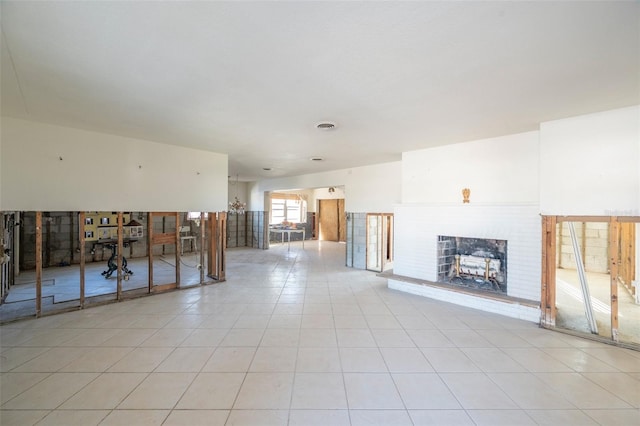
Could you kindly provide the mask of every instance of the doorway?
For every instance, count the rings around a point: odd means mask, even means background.
[[[318,220],[318,230],[319,240],[325,241],[346,242],[346,228],[345,201],[344,199],[319,199]]]
[[[372,271],[380,272],[389,270],[393,268],[393,214],[367,214],[367,222],[366,269]]]

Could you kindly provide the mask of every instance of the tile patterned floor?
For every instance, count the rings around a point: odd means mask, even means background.
[[[13,425],[409,425],[640,425],[640,353],[540,329],[533,324],[389,290],[385,280],[372,273],[344,267],[344,245],[308,241],[304,247],[274,247],[270,250],[234,249],[228,252],[227,282],[1,326],[0,331],[0,425]]]

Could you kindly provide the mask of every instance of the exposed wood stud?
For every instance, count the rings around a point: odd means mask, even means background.
[[[556,246],[557,224],[555,216],[542,216],[542,245],[543,251],[542,255],[541,294],[541,325],[546,326],[554,326],[556,314],[555,303],[555,290]]]
[[[181,284],[180,269],[181,264],[180,263],[182,247],[182,241],[180,237],[181,218],[181,214],[177,211],[175,214],[175,231],[173,244],[175,244],[175,281],[178,288],[180,288]]]
[[[80,308],[83,309],[85,302],[85,268],[86,256],[85,252],[86,248],[85,231],[85,212],[79,212],[79,234],[80,256]]]
[[[611,305],[611,334],[612,338],[615,342],[619,342],[618,333],[619,326],[618,321],[618,312],[619,308],[618,299],[618,270],[619,248],[619,225],[616,217],[612,217],[609,226],[609,257],[610,279]]]
[[[123,240],[123,213],[119,211],[117,214],[117,273],[117,300],[121,300],[122,298],[123,262],[123,251],[124,247]]]
[[[218,241],[219,251],[218,249],[217,276],[219,281],[226,281],[226,245],[227,223],[227,212],[219,212],[219,220],[220,224],[218,228],[219,233],[218,236]]]
[[[210,237],[209,241],[208,260],[208,275],[212,278],[218,279],[217,272],[217,257],[218,235],[218,217],[217,213],[211,212],[209,214]]]
[[[200,284],[204,283],[205,276],[204,261],[204,256],[206,245],[206,220],[205,213],[201,211],[200,216],[200,225],[199,229],[200,233],[200,244],[199,263],[200,269],[199,267],[200,277]]]
[[[36,317],[39,318],[42,312],[42,243],[42,212],[38,211],[36,214],[36,260]]]
[[[152,212],[148,212],[147,217],[147,243],[148,265],[148,289],[149,293],[152,291],[154,279],[153,272],[153,261],[154,263],[153,254],[153,240],[154,242],[153,223],[154,215]]]

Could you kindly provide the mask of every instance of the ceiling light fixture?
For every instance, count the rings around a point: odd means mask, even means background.
[[[310,160],[311,161],[317,162],[324,161],[324,158],[320,157],[311,157]]]
[[[240,202],[237,195],[238,191],[238,174],[236,175],[235,190],[235,197],[234,201],[229,203],[229,213],[242,215],[245,213],[246,203],[244,203]]]
[[[273,168],[265,167],[262,169],[265,171],[271,171],[272,169]]]

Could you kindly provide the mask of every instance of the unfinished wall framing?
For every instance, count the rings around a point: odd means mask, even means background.
[[[8,285],[0,307],[0,322],[35,316],[37,317],[176,289],[189,285],[202,285],[225,280],[225,232],[226,213],[200,213],[192,220],[200,243],[187,254],[182,251],[183,240],[178,230],[187,213],[171,212],[136,213],[135,218],[144,217],[145,227],[143,236],[134,238],[126,232],[125,212],[114,212],[116,232],[107,239],[87,241],[85,232],[86,212],[36,212],[3,212],[3,217],[21,218],[33,218],[33,222],[17,223],[13,234],[22,236],[23,250],[30,254],[26,269],[16,268],[16,273],[6,280],[10,285],[19,276],[14,286]],[[52,260],[57,246],[53,243],[47,250],[46,237],[51,241],[65,241],[71,232],[78,239],[65,246],[64,251],[73,251],[73,262],[46,262],[46,252],[50,251]],[[157,283],[158,265],[166,266],[170,262],[173,274],[168,280],[166,275]],[[74,216],[69,222],[75,224],[71,230],[56,217],[66,218]],[[94,255],[98,250],[110,254],[98,258]],[[131,247],[139,243],[144,249],[144,253]],[[192,270],[188,270],[186,259],[193,263]],[[56,239],[55,233],[63,234],[62,239]],[[16,259],[25,257],[16,253]],[[47,227],[51,235],[47,236]],[[205,259],[210,261],[205,265]]]
[[[597,339],[640,348],[640,299],[637,294],[640,281],[638,275],[638,230],[640,226],[640,216],[542,216],[542,227],[541,326],[548,328],[566,330]],[[561,231],[572,221],[577,235],[582,230],[606,230],[606,233],[592,233],[593,238],[597,238],[596,249],[602,251],[598,259],[588,259],[589,248],[585,239],[586,233],[582,233],[582,238],[574,236],[577,250],[587,254],[583,267],[590,263],[591,270],[587,267],[582,277],[576,274],[576,259],[583,259],[582,253],[569,253],[565,243],[558,240],[570,238]],[[595,312],[596,329],[585,327],[590,312]],[[604,270],[599,263],[606,262]]]

